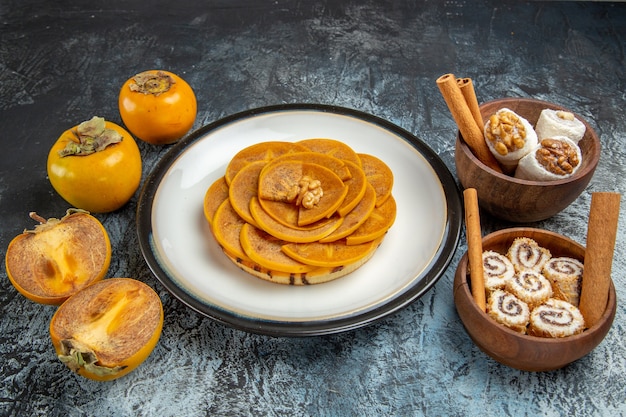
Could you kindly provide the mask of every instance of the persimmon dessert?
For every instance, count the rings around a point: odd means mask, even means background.
[[[204,201],[204,214],[214,237],[226,256],[241,269],[259,278],[276,283],[292,285],[306,285],[327,282],[344,276],[356,270],[372,257],[396,218],[396,202],[392,195],[393,173],[385,162],[373,155],[358,153],[349,146],[335,139],[313,138],[296,142],[272,141],[257,143],[241,150],[228,163],[224,176],[215,181],[206,191]]]

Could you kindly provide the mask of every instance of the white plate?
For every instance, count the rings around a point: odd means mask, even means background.
[[[348,330],[371,323],[409,304],[428,290],[441,276],[456,250],[462,223],[462,211],[458,187],[448,169],[428,146],[406,131],[377,117],[349,109],[319,105],[281,105],[243,112],[203,127],[172,148],[159,163],[148,179],[140,197],[137,224],[142,253],[153,273],[170,292],[189,307],[211,318],[243,330],[274,335],[295,336],[323,334]],[[203,199],[207,188],[224,174],[227,163],[241,149],[262,141],[295,141],[314,137],[334,138],[348,144],[357,152],[373,154],[388,164],[394,173],[393,194],[397,203],[397,218],[382,244],[369,262],[353,273],[331,282],[309,286],[290,286],[270,283],[243,272],[227,259],[211,235],[203,215]]]

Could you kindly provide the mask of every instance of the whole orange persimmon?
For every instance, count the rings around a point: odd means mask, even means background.
[[[184,136],[194,124],[197,112],[197,102],[194,92],[188,83],[180,77],[172,72],[160,70],[148,70],[129,78],[123,85],[119,94],[119,109],[121,117],[125,125],[137,138],[154,145],[163,145],[175,142]]]
[[[47,173],[53,187],[71,206],[95,213],[110,212],[119,209],[130,200],[139,186],[142,172],[142,164],[140,152],[135,141],[129,132],[116,124],[99,117],[92,118],[64,132],[50,149],[47,162]]]

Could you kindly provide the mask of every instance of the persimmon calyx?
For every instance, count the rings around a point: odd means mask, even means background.
[[[163,93],[167,92],[176,81],[168,74],[162,71],[153,72],[149,71],[146,71],[133,76],[134,83],[129,83],[130,91],[137,92],[144,94],[151,94],[158,96]]]
[[[49,229],[53,227],[69,216],[76,213],[80,213],[89,214],[89,212],[81,209],[73,208],[69,208],[66,213],[61,219],[55,218],[50,218],[46,219],[39,215],[35,212],[30,212],[28,217],[40,223],[33,228],[35,229],[25,229],[23,233],[32,233],[34,234],[42,232]]]
[[[61,352],[58,356],[59,360],[65,364],[69,369],[76,373],[82,368],[91,373],[102,377],[117,374],[125,368],[124,366],[109,367],[103,366],[97,364],[98,360],[97,356],[94,351],[80,342],[73,339],[65,339],[60,342]]]
[[[68,142],[64,148],[58,152],[61,157],[72,155],[82,156],[92,154],[103,150],[108,146],[122,141],[123,136],[115,130],[106,128],[106,123],[104,118],[95,116],[90,120],[80,123],[73,132],[77,140]]]

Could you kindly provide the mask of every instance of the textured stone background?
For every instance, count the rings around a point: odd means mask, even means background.
[[[584,2],[330,0],[309,2],[293,0],[133,1],[3,0],[0,4],[0,114],[3,150],[0,165],[0,253],[3,259],[10,239],[32,224],[26,213],[34,210],[47,217],[62,215],[68,205],[55,194],[46,177],[45,163],[49,147],[63,130],[96,114],[121,123],[117,109],[117,93],[125,78],[145,69],[160,68],[178,73],[194,87],[200,103],[195,128],[240,111],[271,104],[306,102],[338,105],[365,111],[397,124],[426,141],[455,173],[453,154],[455,125],[435,85],[435,78],[449,72],[473,78],[480,101],[506,96],[532,97],[558,103],[588,118],[602,138],[603,158],[589,187],[569,208],[551,219],[534,225],[562,233],[584,244],[591,191],[625,191],[625,75],[626,3]],[[206,415],[319,416],[441,415],[458,416],[509,415],[622,415],[626,413],[625,309],[621,301],[626,297],[626,210],[622,210],[613,274],[619,303],[614,325],[604,342],[588,356],[562,370],[546,373],[529,373],[507,368],[488,358],[473,345],[459,321],[452,300],[453,272],[466,246],[463,238],[449,270],[425,296],[396,314],[366,328],[342,334],[299,339],[258,336],[234,330],[196,314],[171,297],[149,272],[139,250],[134,225],[137,195],[123,210],[99,217],[111,235],[114,253],[109,276],[133,276],[156,288],[166,308],[163,336],[150,358],[131,375],[110,383],[95,383],[73,375],[55,358],[46,328],[55,308],[37,305],[19,296],[0,270],[0,416],[202,416]],[[145,177],[169,148],[157,148],[141,143]],[[484,233],[510,225],[483,215]]]

